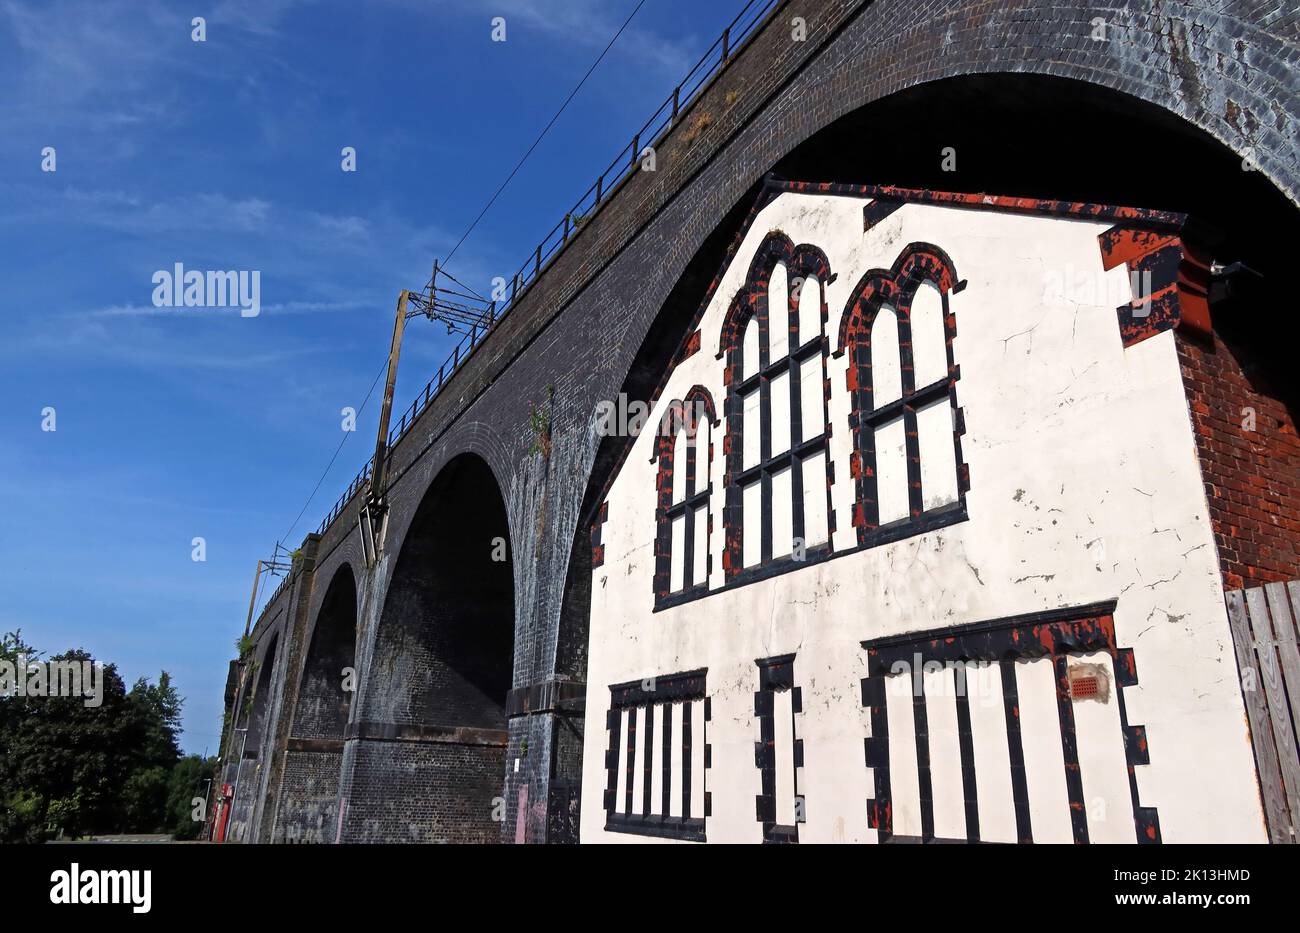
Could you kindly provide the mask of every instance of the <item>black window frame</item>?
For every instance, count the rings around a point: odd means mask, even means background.
[[[957,329],[949,298],[967,284],[958,280],[951,261],[944,251],[930,243],[914,242],[904,248],[890,271],[874,269],[865,274],[851,293],[842,317],[837,358],[849,352],[847,378],[850,391],[850,426],[856,470],[854,522],[859,548],[870,548],[963,521],[968,517],[965,497],[970,485],[968,468],[962,459],[961,438],[965,432],[964,414],[957,404],[956,388],[961,374],[952,348]],[[916,411],[946,397],[952,414],[957,499],[926,509],[921,477],[921,460]],[[926,283],[936,288],[940,296],[947,362],[947,375],[917,388],[912,351],[911,302]],[[902,417],[909,514],[881,525],[879,518],[878,466],[874,437],[879,426]],[[901,392],[900,397],[876,408],[873,398],[871,331],[882,307],[890,307],[895,314]]]
[[[745,282],[737,294],[724,326],[723,349],[727,357],[726,379],[727,455],[726,505],[723,513],[729,566],[723,566],[727,586],[737,585],[785,572],[831,556],[835,525],[831,491],[834,475],[829,444],[833,433],[829,418],[828,364],[830,352],[826,290],[836,279],[822,250],[808,244],[794,245],[785,235],[775,231],[760,244]],[[814,546],[806,546],[803,466],[806,460],[820,452],[823,458],[827,524],[826,540]],[[804,440],[800,369],[805,361],[820,355],[823,431]],[[790,471],[792,551],[774,558],[772,476],[788,467]],[[770,281],[778,264],[786,271],[787,352],[780,360],[771,361]],[[786,450],[772,454],[771,380],[785,372],[789,394],[789,444]],[[744,491],[755,482],[760,483],[760,552],[757,564],[744,564]],[[759,396],[760,459],[754,465],[744,466],[744,399],[757,389]],[[811,278],[818,282],[818,335],[802,341],[798,303],[804,281]],[[745,342],[746,329],[758,325],[758,365],[746,376]],[[805,541],[801,556],[796,556],[795,540]]]
[[[656,479],[658,501],[656,507],[656,561],[654,579],[655,610],[704,595],[708,592],[711,560],[710,544],[713,531],[712,483],[709,474],[715,431],[719,425],[711,394],[698,384],[683,399],[670,402],[660,422],[654,459],[659,463]],[[672,522],[680,516],[684,516],[682,556],[683,586],[676,590],[672,590]],[[701,505],[705,507],[705,554],[704,579],[694,580],[695,525]],[[683,479],[684,498],[674,502],[673,482],[680,465],[675,462],[677,437],[681,431],[687,431],[685,475]],[[702,426],[709,429],[702,460],[698,436]],[[704,470],[704,484],[695,492],[691,492],[700,469]]]

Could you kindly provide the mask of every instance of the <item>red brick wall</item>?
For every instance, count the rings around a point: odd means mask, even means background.
[[[1234,589],[1259,583],[1300,578],[1300,445],[1295,416],[1281,401],[1252,384],[1247,374],[1251,365],[1245,349],[1228,347],[1217,333],[1212,346],[1179,336],[1178,351],[1193,421],[1225,588]],[[1244,428],[1249,408],[1254,410],[1254,432]]]

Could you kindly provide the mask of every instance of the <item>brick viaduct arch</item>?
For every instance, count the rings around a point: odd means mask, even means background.
[[[344,739],[356,690],[356,650],[360,596],[352,564],[343,560],[330,575],[321,578],[328,582],[311,627],[306,656],[293,705],[291,731],[286,752],[284,783],[280,788],[273,840],[279,842],[320,842],[333,840],[336,833],[338,788]]]
[[[446,463],[428,488],[400,541],[374,633],[360,716],[348,724],[346,780],[351,788],[384,787],[385,793],[353,794],[340,821],[344,838],[354,841],[496,841],[505,762],[506,730],[505,704],[514,665],[515,620],[509,525],[504,500],[487,462],[474,453],[461,453]]]
[[[276,688],[282,679],[281,629],[274,625],[265,638],[257,647],[252,661],[253,667],[245,678],[235,719],[236,725],[232,739],[237,752],[233,774],[235,793],[233,801],[229,832],[232,841],[253,841],[254,828],[264,800],[264,762],[268,761],[273,751],[272,731],[276,702]]]
[[[1154,13],[1143,2],[1069,11],[1041,0],[976,5],[968,0],[922,5],[897,0],[814,2],[790,0],[740,53],[658,149],[658,171],[634,177],[594,217],[393,451],[394,487],[388,552],[373,572],[360,565],[352,512],[335,522],[315,543],[321,569],[346,558],[356,570],[361,613],[357,660],[363,694],[351,717],[406,714],[376,678],[390,663],[382,619],[409,531],[443,467],[470,450],[483,459],[501,492],[511,548],[515,631],[505,770],[506,818],[501,837],[538,841],[567,838],[568,792],[582,751],[565,727],[583,715],[573,687],[585,678],[585,590],[590,584],[590,522],[599,515],[600,487],[618,455],[619,441],[596,435],[595,405],[618,396],[650,397],[764,174],[773,169],[808,180],[915,184],[917,179],[872,174],[908,166],[874,157],[893,148],[912,154],[949,190],[992,190],[978,151],[1016,133],[1028,139],[1062,87],[1074,88],[1062,105],[1090,118],[1120,117],[1102,173],[1111,183],[1128,176],[1135,191],[1164,177],[1190,152],[1227,188],[1293,224],[1300,183],[1295,131],[1300,114],[1300,26],[1263,3],[1184,4]],[[957,173],[939,177],[939,155],[908,150],[909,139],[929,148],[943,139],[944,123],[981,100],[993,107],[993,119],[961,125]],[[341,782],[345,810],[404,792],[363,768],[347,752]],[[547,453],[537,454],[528,411],[544,405],[551,425]],[[1018,88],[1034,102],[1020,109],[988,99]],[[791,19],[806,20],[807,41],[791,42]],[[707,112],[708,125],[685,140],[683,129]],[[1005,145],[984,166],[1002,162],[1018,167]],[[963,106],[934,109],[952,91]],[[1105,39],[1094,39],[1095,17],[1104,18]],[[1050,166],[1041,166],[1032,182],[1051,180]],[[1145,126],[1149,132],[1138,141],[1124,133]],[[1062,167],[1056,181],[1078,182]],[[343,838],[368,838],[354,826]],[[1241,171],[1245,157],[1258,172]]]

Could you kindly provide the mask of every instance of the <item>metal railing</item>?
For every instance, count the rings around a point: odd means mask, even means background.
[[[501,320],[598,211],[637,170],[645,156],[646,148],[655,149],[678,123],[680,117],[785,0],[748,0],[742,9],[667,98],[556,225],[546,235],[510,279],[507,292],[495,304],[485,327],[475,327],[464,337],[389,432],[388,445],[391,449],[461,365]],[[373,468],[373,457],[369,459],[325,517],[318,530],[322,535],[365,483]]]
[[[265,601],[259,613],[259,621],[266,608],[274,604],[290,581],[293,575],[292,569],[285,571],[283,577],[269,599]]]

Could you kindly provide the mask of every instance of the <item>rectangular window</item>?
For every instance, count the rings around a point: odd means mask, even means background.
[[[609,746],[606,753],[608,776],[605,803],[607,831],[705,841],[705,820],[711,809],[706,777],[710,757],[706,739],[709,705],[705,690],[706,669],[613,685],[608,720]]]
[[[743,527],[742,559],[745,567],[757,566],[762,561],[762,480],[756,480],[743,488],[743,507],[745,516],[753,516],[752,520],[744,522]]]
[[[756,812],[763,829],[764,841],[768,843],[798,843],[798,824],[805,822],[804,801],[799,792],[799,780],[803,762],[802,742],[798,737],[797,719],[802,712],[801,691],[793,683],[793,654],[756,661],[759,677],[759,690],[755,695],[755,711],[758,718],[759,738],[755,746],[755,763],[760,771],[761,792],[756,801]]]
[[[693,530],[694,534],[692,584],[697,585],[706,583],[708,575],[708,506],[701,506],[695,510]]]
[[[799,375],[801,433],[800,440],[805,441],[824,434],[826,430],[826,420],[824,404],[824,390],[822,377],[823,363],[820,354],[806,359],[800,364]]]
[[[1159,842],[1157,811],[1139,805],[1134,767],[1148,763],[1144,727],[1128,725],[1122,690],[1138,683],[1130,650],[1115,647],[1112,602],[863,642],[868,652],[868,677],[862,683],[863,702],[872,712],[866,755],[875,789],[868,816],[881,841],[1056,842]]]
[[[829,538],[827,515],[828,506],[827,501],[828,494],[826,480],[825,453],[820,451],[811,455],[803,462],[801,471],[804,518],[804,547],[812,547],[827,542]]]
[[[760,462],[761,458],[762,428],[760,418],[760,391],[756,388],[743,397],[743,423],[742,427],[743,443],[743,466],[747,469]]]
[[[685,543],[685,533],[686,519],[685,515],[680,515],[672,519],[671,528],[670,573],[670,589],[675,592],[683,588],[684,581]]]
[[[796,825],[796,796],[795,787],[793,690],[780,690],[773,693],[774,733],[776,773],[775,792],[776,817],[779,824],[792,826]]]
[[[958,488],[956,454],[954,442],[953,411],[950,399],[945,396],[916,409],[918,444],[920,459],[923,508],[927,510],[957,501],[959,495]]]
[[[792,472],[790,466],[786,466],[773,472],[770,479],[771,485],[772,533],[772,559],[788,556],[792,550],[794,533],[792,515]]]
[[[775,374],[770,381],[771,405],[771,443],[769,456],[774,457],[789,450],[791,434],[790,376],[788,371]]]
[[[799,561],[807,560],[807,546],[824,547],[829,541],[829,504],[825,499],[828,477],[826,413],[824,395],[826,341],[816,330],[793,352],[771,361],[730,387],[732,419],[738,418],[741,437],[727,459],[729,513],[738,515],[741,560],[727,569],[727,582],[733,582],[737,574],[757,567],[763,575],[797,567]],[[730,541],[736,541],[735,525],[726,529]],[[813,489],[820,491],[821,498],[809,501]]]
[[[903,420],[900,416],[875,428],[876,489],[878,498],[879,522],[882,526],[908,517],[910,513],[907,480],[906,447]]]

